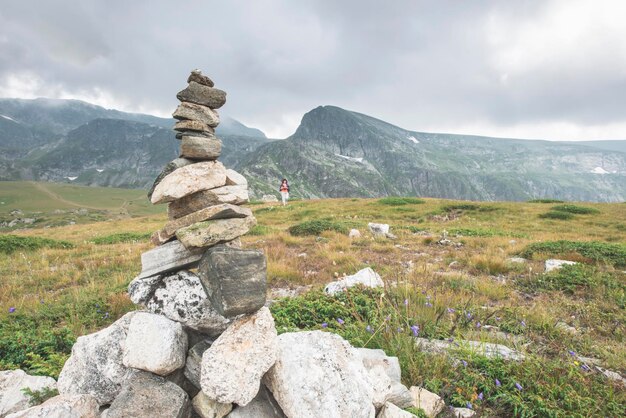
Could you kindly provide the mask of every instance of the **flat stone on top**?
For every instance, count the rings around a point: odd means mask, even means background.
[[[206,106],[212,109],[217,109],[224,105],[226,101],[226,92],[215,88],[200,84],[194,81],[190,81],[188,87],[178,93],[177,98],[182,102],[191,102],[197,104]]]

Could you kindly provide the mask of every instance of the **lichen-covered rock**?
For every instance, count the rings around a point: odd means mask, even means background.
[[[172,161],[166,165],[159,175],[158,175],[148,193],[148,199],[151,199],[153,192],[155,188],[161,181],[165,177],[177,169],[193,163],[194,162],[185,158],[177,158]]]
[[[144,372],[136,371],[131,376],[111,405],[109,409],[102,414],[102,418],[190,418],[191,406],[188,396],[183,389],[161,377]]]
[[[6,418],[100,418],[99,402],[91,395],[83,394],[81,395],[60,395],[49,399],[40,405],[7,415]]]
[[[176,119],[181,120],[185,119],[190,120],[197,120],[213,128],[217,126],[220,120],[217,111],[214,110],[207,107],[187,102],[182,102],[175,111],[172,116]]]
[[[185,270],[179,272],[145,278],[136,278],[129,285],[129,295],[133,303],[141,305],[151,312],[162,315],[187,327],[212,336],[216,336],[223,332],[231,321],[221,315],[213,308],[199,277],[193,273]]]
[[[188,83],[191,83],[193,81],[205,86],[212,87],[214,86],[214,82],[207,76],[202,74],[203,73],[199,70],[193,70],[189,76],[187,80]]]
[[[345,277],[338,281],[328,283],[325,288],[325,292],[331,295],[341,292],[348,288],[358,285],[374,288],[379,287],[384,287],[384,283],[379,275],[370,268],[369,267],[359,271],[353,275]]]
[[[233,405],[230,403],[226,404],[217,402],[211,399],[201,391],[192,399],[192,405],[195,412],[202,418],[222,418],[227,415],[232,411]]]
[[[272,316],[268,308],[263,307],[256,313],[233,322],[225,332],[204,352],[202,360],[201,383],[202,391],[210,398],[222,403],[236,403],[242,406],[247,405],[258,393],[262,377],[273,364],[276,358],[276,338],[277,334]]]
[[[184,366],[187,350],[187,336],[183,330],[182,325],[163,316],[145,312],[137,312],[130,322],[127,333],[123,355],[123,363],[128,367],[148,371],[163,376],[167,375]]]
[[[246,234],[256,224],[256,220],[252,215],[244,218],[221,219],[199,222],[187,227],[177,230],[176,236],[183,245],[188,248],[203,248],[211,246],[238,238]]]
[[[30,397],[24,393],[24,389],[29,389],[32,391],[51,390],[56,389],[56,382],[52,377],[38,376],[30,376],[20,369],[16,370],[0,371],[0,417],[4,417],[7,414],[23,410],[30,406]]]
[[[60,394],[64,395],[87,394],[93,395],[100,405],[109,404],[119,392],[128,375],[129,370],[123,363],[123,350],[129,324],[136,312],[130,312],[106,328],[95,333],[79,337],[73,347],[71,355],[60,373],[57,386]]]
[[[214,161],[205,161],[187,165],[177,169],[164,177],[154,190],[150,201],[155,204],[173,201],[200,191],[221,187],[226,184],[226,175],[224,166],[220,162]]]
[[[204,252],[202,248],[195,248],[187,249],[179,240],[173,240],[151,250],[142,253],[141,258],[142,266],[142,270],[136,278],[144,278],[188,268],[196,267]]]
[[[181,140],[180,157],[197,160],[214,160],[220,157],[222,149],[222,142],[216,138],[207,138],[195,136],[190,136],[184,135]]]
[[[373,393],[366,370],[360,357],[349,343],[336,334],[319,331],[284,333],[278,337],[278,347],[276,363],[264,377],[264,382],[275,398],[286,415],[290,417],[309,418],[323,417],[328,418],[356,417],[373,418],[376,411],[372,403]]]

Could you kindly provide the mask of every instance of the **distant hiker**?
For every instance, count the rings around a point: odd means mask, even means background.
[[[287,179],[283,178],[281,182],[281,184],[279,188],[280,194],[281,192],[283,206],[287,205],[287,201],[289,198],[289,185]]]

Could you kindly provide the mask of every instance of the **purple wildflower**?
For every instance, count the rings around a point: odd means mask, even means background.
[[[467,367],[468,363],[466,362],[468,361],[462,360],[461,361],[464,367]]]
[[[391,319],[391,315],[387,315],[385,319],[385,321],[389,321]]]
[[[496,317],[496,319],[495,317],[496,321],[499,321],[497,322],[501,321],[501,317]]]
[[[425,306],[430,307],[434,306],[431,304],[433,303],[428,302],[427,303],[426,301]]]
[[[342,325],[346,322],[341,318],[337,318],[337,322],[341,325]]]
[[[397,330],[398,333],[402,333],[403,332],[403,328],[402,327],[398,327]]]
[[[413,334],[413,336],[417,337],[419,333],[419,326],[417,325],[412,325],[410,328]]]
[[[105,319],[109,317],[109,312],[106,312],[103,317]]]
[[[590,371],[591,369],[586,364],[582,364],[581,367],[582,370],[585,371]]]
[[[428,294],[426,297],[427,300],[430,300],[431,298],[430,294],[429,296]]]
[[[408,306],[409,302],[408,299],[404,299],[404,305],[407,306]]]
[[[517,382],[516,381],[515,386],[519,391],[522,391],[523,389],[523,387]]]
[[[501,383],[496,377],[495,381],[495,385],[498,387],[502,386],[501,385]]]
[[[576,353],[572,350],[568,350],[568,353],[572,356],[576,356]]]
[[[479,320],[476,324],[476,328],[481,328],[482,325],[481,324]]]
[[[521,326],[526,327],[526,324],[524,320],[521,321]]]
[[[472,318],[472,314],[470,312],[466,312],[466,317],[468,320]]]
[[[451,314],[455,312],[455,309],[448,307],[447,310],[447,312]]]
[[[10,313],[14,313],[16,309],[15,307],[10,307],[8,311]]]
[[[483,392],[480,392],[478,396],[478,399],[482,401],[484,398]]]
[[[322,329],[323,328],[327,328],[328,327],[328,323],[324,322],[321,324]]]
[[[369,333],[373,333],[372,327],[369,325],[367,325],[366,330]]]
[[[467,401],[466,406],[468,409],[472,409],[472,405],[469,401],[468,403]]]

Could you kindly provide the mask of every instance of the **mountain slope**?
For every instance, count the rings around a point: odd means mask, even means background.
[[[289,139],[256,149],[239,167],[251,178],[256,178],[253,192],[271,190],[276,180],[283,177],[292,178],[292,190],[305,196],[321,197],[407,195],[479,200],[521,200],[546,197],[571,200],[621,201],[626,198],[626,154],[569,143],[507,139],[445,134],[437,134],[408,131],[372,117],[332,106],[322,106],[305,114],[299,127]]]

